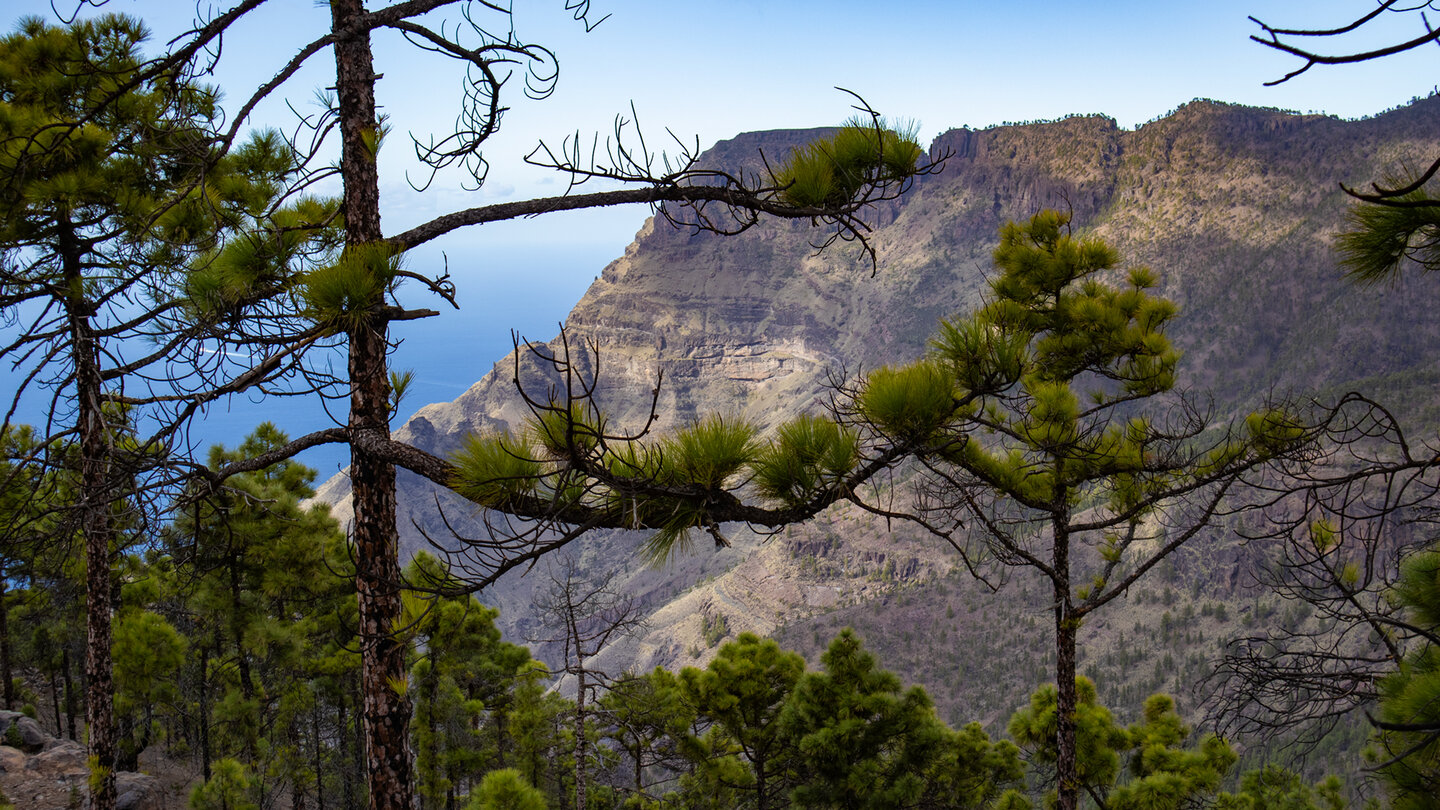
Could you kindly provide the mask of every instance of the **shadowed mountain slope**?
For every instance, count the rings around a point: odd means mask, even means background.
[[[1406,277],[1391,287],[1357,288],[1343,279],[1331,246],[1349,207],[1339,185],[1366,183],[1400,162],[1424,166],[1440,151],[1440,98],[1356,123],[1197,100],[1132,132],[1101,116],[942,134],[930,149],[950,156],[941,174],[920,179],[910,193],[871,216],[879,272],[851,245],[815,252],[804,224],[767,223],[733,238],[675,229],[658,216],[646,224],[624,255],[608,266],[566,320],[572,347],[592,341],[600,353],[601,404],[617,424],[640,425],[660,371],[660,428],[719,409],[770,427],[797,412],[824,408],[835,376],[918,357],[940,318],[968,311],[979,302],[1000,224],[1050,206],[1073,211],[1073,227],[1100,235],[1119,250],[1125,265],[1149,264],[1182,310],[1170,333],[1182,352],[1181,385],[1210,398],[1221,417],[1254,408],[1270,393],[1334,394],[1355,388],[1397,404],[1414,424],[1438,424],[1434,387],[1440,380],[1440,278]],[[765,539],[733,526],[730,550],[700,549],[657,571],[630,554],[638,539],[626,533],[598,534],[578,551],[584,564],[615,569],[651,615],[647,632],[608,653],[616,668],[703,663],[723,638],[754,629],[814,653],[843,624],[860,625],[885,662],[930,689],[950,720],[1002,720],[1049,671],[1047,624],[1035,583],[1011,582],[1010,598],[992,599],[955,570],[956,560],[937,543],[840,508],[812,523]],[[1087,628],[1087,660],[1113,674],[1108,696],[1127,701],[1152,687],[1181,688],[1243,611],[1266,609],[1246,572],[1243,552],[1218,538],[1202,552],[1192,546],[1169,573]],[[515,391],[508,357],[460,398],[423,408],[397,435],[437,454],[455,450],[466,432],[521,426],[528,414]],[[448,536],[435,504],[462,533],[483,531],[473,509],[409,476],[402,476],[402,536],[408,550]],[[716,145],[703,160],[730,169],[779,159],[814,131],[745,134]],[[543,564],[524,578],[512,576],[483,596],[502,608],[507,633],[518,639],[535,620],[528,592],[545,577]],[[1188,604],[1192,621],[1167,670],[1144,655],[1131,661],[1125,639],[1159,631],[1162,614],[1182,616]],[[997,627],[1022,630],[1002,659],[994,648]],[[347,486],[337,477],[321,495],[343,505]],[[1224,622],[1198,612],[1213,601],[1231,605]]]

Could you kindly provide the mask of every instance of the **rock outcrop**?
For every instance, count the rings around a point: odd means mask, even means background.
[[[639,424],[661,371],[660,429],[716,410],[743,415],[766,428],[800,411],[823,409],[836,377],[917,357],[940,318],[968,311],[980,300],[999,226],[1048,206],[1069,209],[1076,229],[1101,235],[1119,250],[1127,265],[1149,264],[1182,311],[1170,334],[1184,353],[1181,380],[1210,399],[1220,417],[1256,407],[1267,395],[1296,392],[1329,395],[1356,387],[1378,394],[1427,424],[1437,423],[1432,390],[1440,363],[1440,278],[1407,275],[1388,288],[1357,288],[1344,280],[1331,246],[1349,205],[1339,186],[1382,177],[1400,161],[1426,166],[1440,151],[1440,99],[1431,99],[1372,119],[1355,122],[1199,101],[1130,132],[1104,116],[945,133],[930,147],[933,156],[948,156],[943,173],[919,179],[908,195],[873,212],[876,274],[860,251],[842,244],[816,254],[807,223],[767,223],[732,238],[672,228],[660,216],[645,225],[625,254],[606,268],[565,322],[572,347],[591,342],[598,348],[602,404],[616,425]],[[622,533],[598,534],[576,552],[597,566],[614,565],[650,615],[649,631],[612,652],[614,659],[637,669],[704,662],[715,649],[702,632],[703,616],[724,615],[728,631],[784,632],[793,643],[817,647],[840,616],[890,615],[905,593],[932,592],[932,611],[909,616],[922,627],[952,626],[949,644],[970,632],[942,613],[1024,625],[1035,597],[996,600],[988,611],[949,594],[970,589],[946,548],[839,508],[814,524],[767,538],[733,527],[731,549],[685,556],[663,571],[644,568],[631,554],[637,539]],[[459,398],[423,408],[397,435],[434,453],[454,451],[466,432],[520,426],[529,415],[513,388],[511,357]],[[402,475],[402,531],[407,549],[447,537],[446,523],[464,533],[484,531],[473,509],[415,479]],[[815,132],[747,134],[717,145],[704,159],[728,168],[780,157]],[[514,639],[532,622],[528,594],[541,571],[510,578],[482,596],[502,608],[502,623]],[[903,675],[928,685],[943,707],[961,702],[966,679],[918,665]],[[1026,676],[996,701],[1000,712],[1036,683]],[[344,507],[343,476],[328,483],[321,496]],[[870,644],[898,644],[899,632]]]
[[[52,737],[33,719],[16,712],[0,711],[0,779],[0,790],[15,807],[30,810],[66,810],[79,807],[87,794],[89,772],[85,747],[76,741]],[[164,810],[167,806],[158,780],[146,774],[123,772],[117,774],[117,810]]]

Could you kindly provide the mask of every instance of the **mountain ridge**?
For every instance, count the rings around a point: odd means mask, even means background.
[[[672,229],[658,216],[648,220],[624,254],[606,267],[565,321],[571,347],[590,341],[599,350],[600,402],[615,424],[640,426],[660,371],[659,429],[717,410],[736,412],[766,429],[799,411],[824,409],[836,378],[919,356],[939,319],[971,310],[980,300],[1000,224],[1049,206],[1070,210],[1075,229],[1107,239],[1127,266],[1147,263],[1160,274],[1160,290],[1182,308],[1170,335],[1182,352],[1181,383],[1207,396],[1218,417],[1233,417],[1269,397],[1343,391],[1357,384],[1380,385],[1428,428],[1436,425],[1432,373],[1440,359],[1440,320],[1430,315],[1440,281],[1411,273],[1385,288],[1356,288],[1343,280],[1332,247],[1349,205],[1338,184],[1363,184],[1402,160],[1426,163],[1440,150],[1440,99],[1430,99],[1360,122],[1197,100],[1131,131],[1100,115],[940,134],[931,155],[950,154],[943,173],[918,179],[905,198],[879,206],[871,219],[879,272],[851,245],[816,253],[804,224],[768,222],[734,237]],[[715,616],[724,616],[727,637],[751,629],[818,651],[838,618],[882,617],[915,594],[928,593],[935,609],[906,623],[941,628],[962,648],[985,649],[983,628],[993,622],[1034,623],[1036,588],[987,604],[937,543],[838,507],[813,523],[768,536],[727,526],[732,548],[683,556],[665,570],[645,569],[632,555],[639,538],[624,532],[598,533],[575,549],[584,564],[614,571],[653,617],[649,631],[607,652],[617,668],[700,664],[713,655]],[[464,432],[520,427],[528,413],[514,391],[512,356],[454,401],[425,406],[395,434],[439,455],[455,450]],[[1174,577],[1153,588],[1189,592],[1183,582],[1204,582],[1203,589],[1163,606],[1166,614],[1217,601],[1258,613],[1264,596],[1232,575],[1249,559],[1221,537],[1203,554],[1180,555]],[[409,475],[401,475],[402,533],[407,552],[444,537],[447,522],[471,533],[484,530],[475,509]],[[946,712],[969,707],[989,722],[1001,720],[1036,683],[991,673],[982,679],[1001,693],[988,698],[917,662],[900,674],[927,686]],[[732,170],[752,168],[813,136],[816,131],[748,133],[715,145],[701,160]],[[543,568],[526,578],[510,576],[481,596],[500,607],[507,636],[522,639],[536,621],[528,601]],[[1135,603],[1098,622],[1086,642],[1098,660],[1123,646],[1123,634],[1161,618],[1137,593]],[[337,476],[322,489],[321,498],[342,503],[347,488]],[[1210,648],[1223,622],[1194,619]],[[547,379],[522,362],[522,378],[539,394]],[[901,634],[871,644],[904,659]],[[1140,681],[1122,673],[1116,696]],[[967,618],[965,626],[942,617],[946,611]],[[1027,667],[1044,668],[1042,648]]]

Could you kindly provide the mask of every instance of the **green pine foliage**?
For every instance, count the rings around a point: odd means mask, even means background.
[[[528,783],[542,788],[551,801],[558,804],[573,793],[566,776],[573,773],[573,741],[569,732],[570,724],[566,715],[574,706],[550,689],[550,672],[542,662],[532,661],[523,666],[517,675],[504,718],[508,737],[508,765],[518,770]]]
[[[322,505],[301,506],[313,493],[314,471],[291,460],[232,479],[221,493],[196,500],[182,511],[165,538],[164,553],[153,568],[170,573],[162,578],[163,602],[186,637],[189,653],[179,670],[186,699],[177,731],[200,756],[202,768],[227,757],[245,767],[250,800],[263,806],[276,790],[298,783],[319,794],[343,789],[335,761],[342,758],[326,737],[348,732],[327,704],[343,694],[357,674],[358,660],[353,648],[354,595],[349,554],[338,526]],[[210,461],[214,466],[263,453],[289,441],[283,432],[264,423],[236,449],[213,448]]]
[[[1069,214],[1043,210],[1027,222],[1006,224],[993,255],[997,270],[986,302],[975,314],[943,323],[927,357],[906,367],[880,369],[862,381],[852,407],[874,434],[922,461],[917,507],[934,521],[970,527],[957,539],[967,567],[989,561],[1039,570],[1054,591],[1056,684],[1074,683],[1077,630],[1089,613],[1111,602],[1176,548],[1212,523],[1226,491],[1245,473],[1299,451],[1309,439],[1306,425],[1282,407],[1268,408],[1231,427],[1208,424],[1203,411],[1175,392],[1178,354],[1164,333],[1177,308],[1153,293],[1156,275],[1143,267],[1119,273],[1119,255],[1099,239],[1072,233]],[[1061,807],[1077,806],[1076,748],[1069,744],[1057,747]],[[1056,690],[1062,716],[1080,711],[1073,691]],[[1069,738],[1077,732],[1063,724],[1055,732]]]
[[[542,464],[529,449],[508,434],[471,435],[466,436],[462,447],[450,458],[456,469],[456,478],[452,485],[453,491],[472,501],[502,510],[513,506],[526,496],[533,495],[542,477]]]
[[[182,669],[189,643],[164,617],[146,610],[132,609],[121,613],[114,626],[112,650],[116,691],[115,710],[121,721],[122,731],[120,760],[122,769],[134,771],[139,753],[148,746],[159,730],[158,718],[166,712],[180,711],[182,707],[179,683],[171,676]]]
[[[1216,810],[1346,810],[1349,803],[1343,785],[1339,779],[1332,776],[1313,786],[1305,783],[1298,774],[1278,765],[1270,764],[1259,769],[1248,771],[1242,775],[1238,790],[1234,793],[1220,793],[1215,803]]]
[[[1108,708],[1099,703],[1095,685],[1084,677],[1077,679],[1078,702],[1075,715],[1077,727],[1078,773],[1084,792],[1113,810],[1180,810],[1215,797],[1238,756],[1229,744],[1215,735],[1204,735],[1193,748],[1183,748],[1190,741],[1191,729],[1177,714],[1173,698],[1159,693],[1145,700],[1141,720],[1128,728],[1119,727]],[[1014,713],[1008,730],[1017,743],[1030,754],[1032,762],[1050,766],[1056,760],[1056,689],[1048,684],[1035,692],[1028,707]],[[1054,800],[1051,792],[1047,805]]]
[[[804,672],[804,660],[794,652],[784,650],[773,640],[760,638],[750,633],[744,633],[722,646],[717,655],[704,670],[688,667],[681,671],[679,681],[686,701],[716,725],[711,733],[723,733],[740,750],[754,778],[746,781],[754,792],[756,807],[771,807],[792,781],[793,740],[781,722],[782,711]]]
[[[838,635],[822,657],[823,671],[804,674],[797,683],[780,719],[781,730],[793,739],[799,777],[791,798],[798,807],[835,808],[890,808],[906,806],[925,793],[925,773],[944,752],[945,731],[924,691],[917,686],[902,691],[898,678],[881,668],[848,628]]]
[[[251,774],[243,763],[227,758],[214,763],[212,776],[192,790],[188,804],[189,810],[259,810],[259,806],[250,798],[253,782]]]
[[[546,510],[583,509],[619,523],[658,529],[642,548],[642,555],[655,565],[665,562],[672,554],[689,549],[693,530],[714,528],[706,513],[714,498],[736,490],[746,483],[763,450],[752,425],[742,419],[720,416],[703,418],[650,442],[608,436],[605,417],[587,403],[553,404],[539,411],[520,435],[506,433],[467,437],[461,449],[449,457],[454,467],[452,490],[485,507],[522,513]],[[844,453],[831,451],[831,459]]]
[[[850,202],[868,185],[899,181],[912,175],[923,151],[917,142],[913,128],[890,129],[883,120],[869,121],[855,119],[847,122],[831,137],[814,141],[794,150],[786,161],[775,171],[775,182],[785,203],[804,208],[840,206]]]
[[[339,259],[307,271],[303,279],[302,293],[306,317],[333,333],[352,329],[369,317],[373,308],[383,304],[387,292],[391,291],[401,264],[400,259],[385,243],[349,247]]]
[[[61,416],[46,438],[54,443],[45,462],[70,473],[73,496],[52,501],[54,509],[67,509],[85,544],[86,608],[91,614],[85,685],[92,768],[92,800],[101,807],[113,803],[115,766],[127,765],[151,735],[152,722],[115,709],[108,635],[114,605],[100,597],[122,573],[111,566],[134,567],[124,553],[131,545],[154,538],[138,529],[140,513],[164,511],[144,488],[170,476],[154,470],[173,461],[168,450],[192,411],[232,368],[226,351],[200,352],[242,339],[234,309],[284,289],[268,282],[252,286],[259,297],[228,294],[213,282],[197,297],[186,278],[265,219],[266,213],[283,205],[281,187],[299,166],[282,139],[260,135],[249,153],[223,160],[217,149],[218,91],[198,82],[182,60],[148,60],[140,50],[149,33],[139,21],[116,14],[54,26],[35,16],[22,19],[13,33],[0,38],[0,256],[0,293],[7,323],[18,326],[0,352],[26,383],[46,387]],[[169,425],[149,440],[137,433],[153,419]],[[172,403],[199,396],[188,408]]]
[[[1177,714],[1173,697],[1157,693],[1145,701],[1142,720],[1128,729],[1131,754],[1128,769],[1130,779],[1112,790],[1107,799],[1107,806],[1119,810],[1177,810],[1214,795],[1237,760],[1237,754],[1225,740],[1212,734],[1203,736],[1193,750],[1179,748],[1191,737],[1191,729]]]
[[[941,365],[933,362],[921,362],[905,367],[879,369],[868,376],[857,403],[860,414],[881,434],[911,444],[930,442],[957,414],[959,404],[953,380]]]
[[[947,730],[942,750],[927,774],[925,803],[932,806],[965,810],[1028,810],[1030,804],[1021,791],[1026,771],[1017,745],[1007,740],[992,741],[978,722],[971,722],[956,731]]]
[[[1077,772],[1082,784],[1091,789],[1103,789],[1113,784],[1121,772],[1122,762],[1120,752],[1129,747],[1129,738],[1124,729],[1115,723],[1111,710],[1099,703],[1094,683],[1083,677],[1076,680],[1077,702],[1074,710],[1078,755]],[[1052,683],[1039,688],[1031,697],[1029,706],[1021,709],[1011,716],[1008,727],[1010,736],[1040,764],[1053,765],[1057,757],[1057,690]]]
[[[501,769],[487,773],[465,807],[465,810],[545,810],[548,806],[542,792],[526,782],[520,772],[513,769]]]
[[[1427,271],[1440,267],[1440,207],[1433,206],[1434,199],[1423,189],[1395,198],[1396,205],[1357,203],[1350,211],[1351,229],[1338,235],[1337,247],[1348,273],[1357,282],[1371,284],[1394,281],[1406,268],[1417,267]]]
[[[665,775],[680,772],[692,762],[685,753],[693,754],[700,743],[690,734],[699,717],[694,702],[687,698],[676,675],[659,667],[641,676],[625,675],[610,685],[598,702],[602,746],[613,746],[616,755],[615,772],[624,776],[614,780],[613,787],[625,797],[626,807],[646,807],[660,800],[667,787],[674,787]]]
[[[1406,612],[1404,620],[1418,637],[1395,672],[1381,681],[1377,729],[1369,757],[1388,787],[1395,810],[1418,810],[1440,807],[1440,642],[1440,550],[1432,548],[1412,554],[1403,561],[1399,578],[1394,587],[1392,597]]]
[[[819,493],[834,489],[854,470],[860,456],[858,435],[851,429],[811,414],[803,414],[795,419],[780,426],[774,439],[760,450],[750,464],[754,485],[766,497],[789,506],[797,506],[807,502]]]
[[[431,805],[445,806],[468,785],[499,764],[501,743],[494,723],[485,721],[505,715],[516,680],[531,662],[528,649],[503,641],[494,623],[500,612],[467,596],[419,598],[408,594],[401,626],[413,652],[409,686],[415,717],[411,727],[419,795]],[[442,591],[459,586],[433,555],[418,554],[406,569],[406,579],[427,590]]]

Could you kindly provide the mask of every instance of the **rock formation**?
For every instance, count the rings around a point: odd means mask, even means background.
[[[88,777],[87,755],[83,745],[75,741],[51,736],[33,719],[17,712],[0,711],[0,792],[17,808],[32,810],[61,810],[78,807],[85,796]],[[158,781],[152,776],[139,773],[118,773],[117,778],[117,810],[158,810],[165,806]]]
[[[1440,368],[1439,278],[1405,277],[1389,288],[1358,288],[1344,280],[1331,246],[1348,210],[1340,185],[1366,183],[1404,162],[1426,166],[1440,150],[1440,98],[1366,120],[1354,121],[1197,101],[1132,131],[1103,116],[945,133],[930,147],[933,155],[949,155],[943,173],[920,179],[906,197],[874,212],[877,273],[857,248],[841,244],[817,254],[805,224],[768,223],[733,238],[688,232],[653,217],[623,256],[607,266],[565,322],[572,346],[590,340],[599,348],[603,406],[617,423],[638,423],[659,371],[665,374],[658,404],[663,428],[715,410],[741,414],[765,428],[796,412],[824,408],[836,377],[917,357],[940,318],[972,309],[980,299],[999,225],[1049,206],[1073,211],[1074,227],[1107,238],[1128,265],[1149,264],[1182,310],[1171,336],[1183,351],[1182,384],[1208,397],[1221,417],[1255,407],[1269,394],[1333,395],[1355,387],[1394,403],[1421,424],[1436,424],[1435,369]],[[982,625],[1024,626],[1031,597],[986,601],[938,543],[838,508],[814,523],[766,538],[729,526],[733,548],[713,553],[708,543],[662,570],[647,569],[630,554],[637,540],[620,532],[598,535],[576,552],[595,565],[619,564],[628,587],[650,610],[649,631],[613,652],[614,661],[639,669],[704,662],[714,651],[703,630],[723,615],[726,632],[781,632],[788,643],[820,649],[838,623],[874,615],[872,645],[902,658],[901,632],[887,615],[958,650],[979,650]],[[456,400],[425,407],[396,434],[434,453],[449,453],[467,432],[521,426],[528,414],[513,389],[511,358]],[[922,655],[896,669],[926,686],[961,719],[1001,719],[1044,675],[1044,618],[1034,672],[1002,684],[1006,693],[978,703],[964,683],[985,672],[985,662]],[[481,532],[474,509],[402,475],[402,532],[408,551],[446,537],[435,503],[462,532]],[[762,151],[772,162],[814,132],[745,134],[715,146],[704,159],[728,168],[756,165]],[[501,607],[505,630],[517,639],[532,621],[528,593],[544,566],[524,578],[513,576],[481,596]],[[1113,636],[1159,618],[1138,606],[1133,616],[1120,611],[1092,630],[1094,655],[1116,648]],[[320,495],[344,508],[345,481],[339,476]],[[1232,582],[1222,598],[1252,600],[1246,582]],[[1195,560],[1194,576],[1226,576]]]

